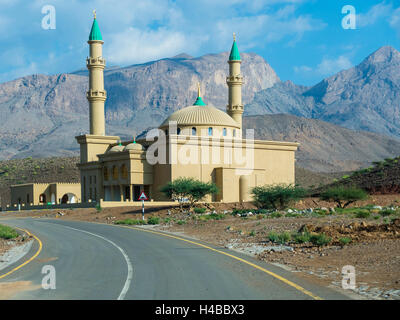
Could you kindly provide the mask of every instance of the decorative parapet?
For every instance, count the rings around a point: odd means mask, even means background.
[[[243,112],[244,110],[244,106],[242,105],[232,105],[234,106],[227,105],[227,111],[238,111]]]
[[[88,57],[86,60],[86,64],[88,68],[92,66],[103,67],[105,67],[106,61],[104,58],[100,57],[92,58],[93,57]]]
[[[106,90],[94,90],[90,89],[87,93],[86,95],[87,99],[104,99],[104,101],[107,97],[107,95]]]
[[[226,79],[227,84],[243,84],[244,82],[243,76],[241,75],[237,75],[233,76],[227,76]]]

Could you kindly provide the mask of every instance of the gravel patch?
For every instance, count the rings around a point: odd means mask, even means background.
[[[0,271],[6,268],[12,264],[16,262],[25,256],[29,251],[34,241],[32,240],[31,240],[21,245],[18,245],[13,247],[7,251],[2,255],[0,255]]]

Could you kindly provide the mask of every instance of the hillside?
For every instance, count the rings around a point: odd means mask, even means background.
[[[226,84],[226,77],[228,73],[228,52],[217,54],[211,54],[196,58],[185,55],[127,67],[105,69],[105,87],[108,97],[106,104],[106,132],[110,135],[119,135],[123,138],[131,138],[150,126],[157,126],[171,113],[178,109],[192,104],[196,97],[197,83],[200,82],[206,103],[226,109],[228,90]],[[88,132],[88,103],[86,99],[88,84],[87,71],[79,71],[73,74],[48,75],[33,75],[0,84],[0,115],[2,122],[0,129],[0,159],[21,158],[25,157],[72,156],[77,154],[78,148],[74,136]],[[263,58],[255,54],[242,53],[242,72],[247,82],[243,89],[243,103],[251,102],[255,93],[271,86],[280,80],[274,71]],[[81,64],[85,63],[84,57]]]
[[[276,83],[273,87],[258,92],[253,101],[246,105],[245,112],[248,115],[286,113],[322,120],[351,129],[375,132],[399,138],[400,134],[400,72],[400,52],[389,46],[385,46],[373,53],[358,65],[352,68],[340,72],[311,87],[298,86],[289,81]]]
[[[61,158],[53,157],[39,159],[31,158],[7,160],[5,161],[0,161],[0,206],[4,206],[10,202],[10,191],[9,187],[12,185],[35,182],[80,182],[80,178],[78,169],[75,164],[79,162],[79,157]]]
[[[336,181],[324,187],[324,189],[333,186],[356,186],[366,190],[372,194],[385,194],[400,193],[400,156],[395,158],[388,158],[382,161],[374,162],[374,165],[354,172],[349,175],[345,175]]]
[[[276,115],[249,116],[244,117],[243,124],[245,129],[255,129],[255,139],[299,142],[301,144],[297,153],[296,151],[297,166],[313,171],[330,172],[352,171],[370,165],[372,161],[377,161],[386,158],[398,156],[400,153],[400,140],[381,135],[374,133],[363,131],[354,131],[322,121],[313,119],[308,119],[291,115],[280,114]]]

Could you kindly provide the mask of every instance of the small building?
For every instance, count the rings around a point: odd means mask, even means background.
[[[81,200],[81,183],[55,183],[33,183],[14,185],[11,186],[11,206],[14,207],[19,205],[27,207],[28,206],[33,206],[44,205],[49,203],[54,204],[60,204],[79,203]]]

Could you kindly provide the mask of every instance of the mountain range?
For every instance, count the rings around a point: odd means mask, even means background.
[[[276,83],[273,87],[265,89],[257,93],[253,101],[247,105],[245,111],[247,115],[283,113],[288,113],[300,116],[322,120],[351,129],[375,132],[395,137],[400,139],[400,52],[389,46],[385,46],[370,55],[357,66],[340,72],[324,80],[312,87],[298,86],[289,81]]]
[[[245,81],[243,88],[243,101],[245,105],[244,126],[255,128],[258,138],[297,141],[302,144],[297,156],[299,165],[315,171],[345,171],[368,165],[369,162],[400,154],[400,76],[397,70],[400,66],[400,52],[391,47],[382,47],[353,68],[342,71],[310,87],[297,85],[289,81],[282,82],[268,63],[260,56],[250,53],[242,53],[242,71]],[[126,67],[112,67],[105,70],[105,86],[108,97],[106,103],[106,134],[130,138],[148,128],[157,126],[172,112],[193,103],[196,97],[197,82],[200,82],[204,100],[209,104],[225,110],[228,92],[225,80],[228,70],[228,52],[217,54],[210,54],[195,58],[182,54],[175,57]],[[73,73],[53,75],[32,75],[0,84],[0,115],[2,122],[0,129],[0,159],[20,158],[30,156],[36,157],[77,155],[79,149],[74,136],[88,132],[88,105],[85,95],[88,85],[87,70],[79,70]]]
[[[228,99],[228,91],[226,83],[228,52],[217,54],[211,54],[196,58],[185,55],[180,55],[175,57],[127,67],[105,69],[105,87],[107,91],[106,110],[106,134],[111,135],[119,135],[123,138],[130,138],[151,126],[158,126],[171,113],[183,107],[193,104],[197,96],[197,85],[199,81],[207,103],[225,109]],[[88,86],[87,71],[80,70],[71,74],[47,75],[33,75],[0,84],[0,117],[2,121],[0,128],[0,138],[3,142],[0,146],[0,159],[9,159],[15,157],[34,156],[38,157],[52,155],[67,156],[75,154],[79,149],[74,136],[88,132],[89,123],[86,93]],[[256,92],[272,86],[280,80],[274,71],[263,58],[255,54],[243,53],[241,58],[246,61],[241,69],[247,77],[246,84],[243,88],[243,102],[250,102]]]
[[[255,139],[282,141],[291,141],[300,143],[299,149],[296,153],[296,165],[300,167],[313,171],[322,172],[331,172],[352,171],[364,167],[368,167],[372,161],[376,161],[392,157],[395,155],[400,155],[400,140],[387,136],[371,132],[347,129],[327,122],[315,119],[310,119],[287,114],[276,114],[272,115],[267,115],[247,116],[243,118],[243,129],[254,129]]]

